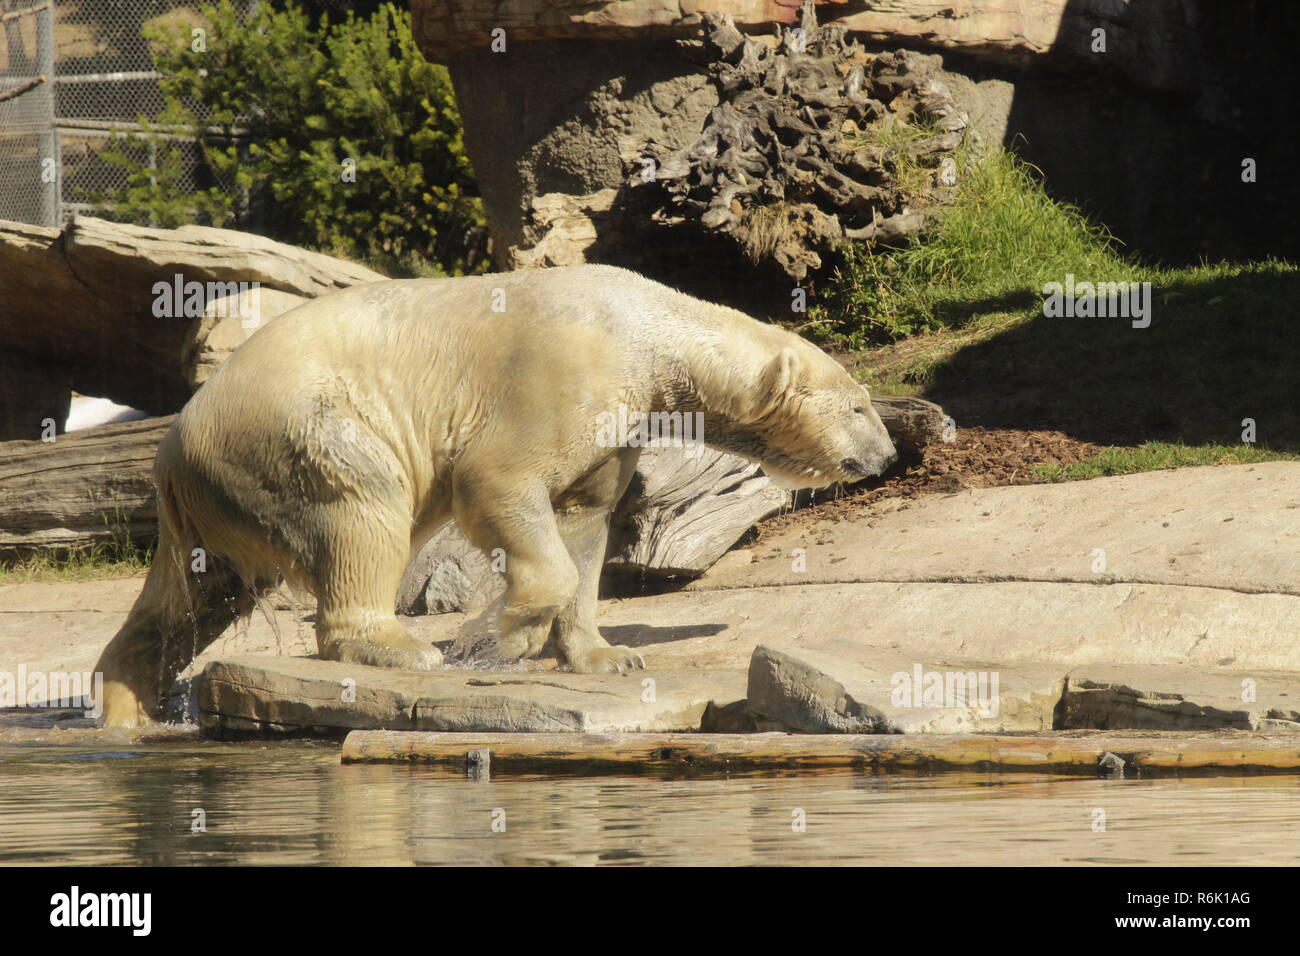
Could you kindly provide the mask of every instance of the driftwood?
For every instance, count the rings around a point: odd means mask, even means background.
[[[151,469],[158,443],[176,416],[102,426],[57,437],[54,442],[20,441],[0,443],[0,557],[13,557],[51,549],[76,548],[125,538],[146,543],[157,532],[157,504]]]
[[[754,263],[772,261],[795,281],[822,267],[823,256],[847,239],[896,243],[916,235],[925,225],[919,210],[947,199],[955,165],[940,176],[941,161],[960,144],[967,121],[942,85],[911,70],[908,53],[870,55],[838,25],[818,27],[811,2],[804,4],[800,28],[780,30],[775,45],[743,35],[728,14],[705,13],[703,51],[721,100],[696,141],[675,151],[651,142],[645,152],[657,162],[652,180],[637,171],[628,184],[653,206],[650,219],[675,228],[699,228],[731,237]],[[903,179],[902,170],[919,167],[933,170],[932,176]],[[905,134],[881,138],[891,130],[905,130]]]
[[[1256,734],[1227,736],[1199,734],[1043,736],[965,735],[699,734],[446,733],[415,731],[351,731],[343,742],[342,763],[420,762],[467,768],[471,751],[489,750],[492,769],[553,771],[564,767],[620,773],[643,770],[823,769],[1023,771],[1104,775],[1215,770],[1295,771],[1300,768],[1300,751],[1289,736],[1267,737]]]

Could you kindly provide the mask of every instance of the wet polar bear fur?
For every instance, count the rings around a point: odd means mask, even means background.
[[[144,590],[97,665],[105,680],[105,724],[130,727],[158,717],[173,678],[267,591],[285,580],[316,595],[318,649],[323,659],[410,669],[437,668],[442,654],[407,635],[394,615],[395,596],[410,554],[449,519],[480,549],[506,555],[504,596],[463,629],[459,645],[489,649],[499,661],[537,655],[551,638],[563,664],[578,672],[610,672],[645,666],[634,650],[606,643],[594,621],[610,513],[629,483],[640,450],[597,441],[597,422],[618,409],[703,414],[703,443],[757,462],[788,486],[819,487],[881,473],[897,455],[864,390],[830,357],[796,335],[617,268],[591,265],[453,279],[384,281],[355,287],[308,302],[259,329],[194,395],[159,445],[154,471],[159,494],[160,541]]]

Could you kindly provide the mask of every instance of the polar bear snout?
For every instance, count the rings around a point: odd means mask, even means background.
[[[848,447],[843,450],[851,452],[839,462],[839,467],[846,480],[853,481],[881,474],[898,459],[898,453],[887,430],[875,410],[867,406],[854,408],[856,426],[850,430]]]
[[[890,441],[887,449],[872,449],[865,453],[863,457],[844,458],[840,463],[840,469],[845,475],[847,480],[854,481],[881,474],[891,466],[899,458],[897,452]]]

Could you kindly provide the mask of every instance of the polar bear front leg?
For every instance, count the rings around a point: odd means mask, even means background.
[[[326,660],[408,670],[432,670],[444,663],[441,651],[408,635],[395,616],[396,595],[409,553],[409,532],[397,517],[386,521],[371,514],[347,512],[332,514],[325,537],[330,545],[314,571],[318,603],[316,629],[319,656]]]
[[[580,582],[573,602],[555,617],[554,634],[561,659],[573,671],[580,673],[617,673],[645,667],[644,661],[636,651],[626,646],[611,646],[600,633],[595,622],[600,573],[603,566],[608,533],[609,513],[562,516],[561,525],[564,538],[579,570]]]

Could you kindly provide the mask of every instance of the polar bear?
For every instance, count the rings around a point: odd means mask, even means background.
[[[159,494],[160,541],[144,589],[96,667],[104,676],[104,723],[130,727],[157,717],[174,677],[267,591],[285,580],[315,595],[317,648],[324,659],[395,668],[430,669],[443,663],[438,650],[407,635],[394,614],[396,592],[410,553],[450,519],[476,547],[505,557],[504,596],[465,629],[502,661],[537,655],[551,638],[563,664],[578,672],[613,672],[645,666],[636,651],[606,643],[595,626],[597,591],[611,511],[630,482],[640,448],[597,440],[598,423],[617,411],[698,414],[703,444],[751,459],[788,486],[819,487],[881,473],[897,456],[867,393],[835,360],[796,335],[617,268],[587,265],[464,278],[381,281],[310,300],[257,330],[196,392],[159,445],[154,472]]]

